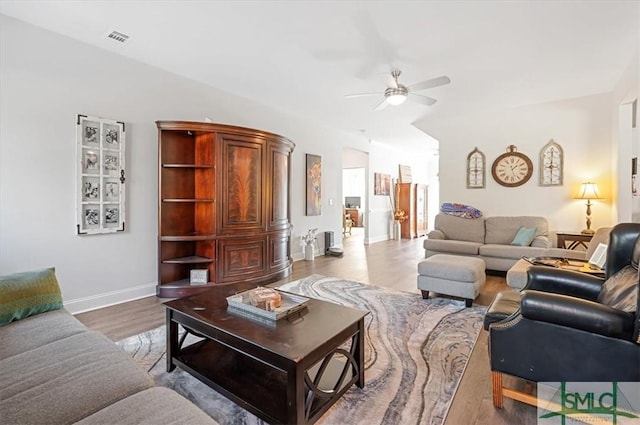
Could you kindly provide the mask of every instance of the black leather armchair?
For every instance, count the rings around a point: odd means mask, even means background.
[[[622,223],[612,229],[608,246],[605,278],[600,278],[582,273],[546,267],[531,267],[528,273],[528,282],[523,290],[519,310],[502,321],[491,324],[489,328],[489,350],[493,382],[493,405],[501,408],[504,396],[535,405],[535,396],[502,387],[502,373],[534,382],[640,381],[640,315],[638,311],[639,287],[638,261],[640,257],[640,223]]]

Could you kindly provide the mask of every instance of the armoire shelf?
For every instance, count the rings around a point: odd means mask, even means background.
[[[240,127],[209,123],[177,121],[158,121],[158,200],[158,276],[157,295],[161,297],[176,297],[197,293],[210,286],[246,282],[263,285],[290,275],[292,262],[290,254],[290,157],[295,145],[287,139],[272,133]],[[207,269],[209,284],[190,284],[190,271]]]
[[[211,259],[213,258],[209,258],[197,256],[188,256],[186,257],[182,257],[164,260],[161,262],[171,264],[200,264],[209,263],[215,260]]]

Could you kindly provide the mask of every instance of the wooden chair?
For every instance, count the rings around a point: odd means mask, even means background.
[[[353,225],[353,221],[351,218],[350,214],[346,212],[345,208],[343,206],[343,236],[350,235],[351,235],[351,229]]]

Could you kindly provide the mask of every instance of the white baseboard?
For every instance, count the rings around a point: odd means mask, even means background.
[[[371,237],[373,238],[370,237],[367,242],[368,244],[380,242],[390,240],[393,238],[389,235],[379,235],[381,236]]]
[[[118,304],[143,298],[156,295],[156,283],[151,283],[121,290],[96,295],[88,297],[71,300],[64,302],[64,308],[72,314],[76,314]]]

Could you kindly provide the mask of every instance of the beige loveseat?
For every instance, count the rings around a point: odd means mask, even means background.
[[[551,246],[553,242],[549,236],[548,223],[545,217],[529,216],[501,216],[473,219],[469,219],[441,213],[435,217],[434,230],[428,233],[427,238],[424,242],[425,258],[438,254],[445,254],[478,257],[484,260],[487,270],[507,271],[520,259],[524,256],[563,256],[566,250],[560,250]],[[536,228],[535,236],[528,246],[520,246],[511,244],[521,227],[528,228]]]
[[[0,390],[0,423],[5,424],[174,424],[218,424],[214,420],[186,399],[170,389],[155,386],[149,374],[138,366],[127,354],[99,332],[91,331],[61,307],[61,296],[52,268],[39,271],[0,277]]]

